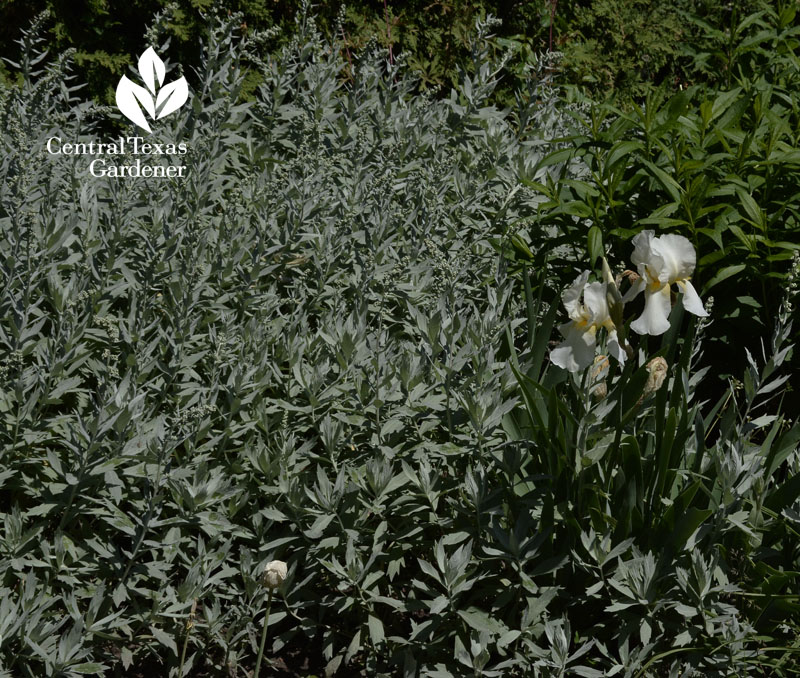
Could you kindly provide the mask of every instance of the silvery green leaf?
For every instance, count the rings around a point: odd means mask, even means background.
[[[372,615],[368,615],[368,625],[371,642],[377,645],[384,641],[384,626],[380,619]]]

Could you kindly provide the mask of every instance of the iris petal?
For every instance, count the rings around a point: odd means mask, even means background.
[[[581,316],[581,309],[580,298],[583,292],[589,277],[590,271],[583,271],[575,280],[572,285],[565,289],[562,294],[562,301],[569,316],[572,320],[578,320]]]
[[[662,283],[669,284],[690,277],[694,271],[696,263],[696,256],[694,248],[689,240],[683,236],[672,234],[666,234],[654,240],[653,249],[660,258],[662,263],[659,279]]]
[[[635,281],[622,298],[623,303],[627,303],[634,299],[640,292],[644,290],[646,286],[646,279],[641,277]]]
[[[634,251],[632,255],[632,260],[635,265],[639,266],[647,263],[651,256],[651,247],[654,236],[654,230],[644,230],[635,236],[632,240],[634,247]]]
[[[585,305],[591,314],[591,323],[601,325],[609,319],[609,311],[606,296],[606,285],[598,282],[594,282],[586,286],[584,293],[584,297]]]
[[[689,280],[679,280],[677,283],[680,288],[683,292],[683,307],[688,311],[700,317],[705,317],[709,315],[704,308],[701,300],[695,289]]]
[[[661,335],[669,328],[668,318],[671,308],[669,286],[665,285],[659,289],[652,291],[649,286],[645,291],[645,307],[641,316],[631,324],[631,329],[640,334]]]
[[[594,359],[596,341],[594,328],[584,331],[574,326],[566,332],[566,340],[551,351],[550,356],[552,362],[556,365],[571,372],[578,372],[591,365]]]

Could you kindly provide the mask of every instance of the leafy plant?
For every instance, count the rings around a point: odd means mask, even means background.
[[[785,302],[761,368],[750,355],[743,394],[734,386],[712,406],[696,399],[695,390],[709,368],[695,369],[702,356],[700,339],[707,331],[707,320],[683,322],[682,306],[674,305],[669,331],[660,339],[642,336],[623,368],[614,368],[603,354],[588,368],[571,375],[546,363],[545,354],[558,306],[546,304],[525,271],[524,280],[531,328],[527,352],[511,359],[523,396],[522,405],[504,417],[504,424],[511,437],[527,447],[529,472],[509,479],[509,484],[528,488],[530,516],[542,526],[536,549],[537,574],[545,566],[562,569],[554,575],[559,594],[548,606],[548,611],[571,621],[577,657],[600,648],[602,661],[574,670],[575,675],[595,675],[595,667],[645,676],[660,666],[671,674],[729,675],[736,666],[752,665],[765,672],[771,664],[762,653],[784,649],[785,627],[780,625],[795,613],[796,575],[773,566],[794,562],[800,546],[797,532],[789,526],[800,494],[797,460],[800,426],[764,409],[789,376],[775,373],[790,357],[791,305]],[[656,360],[666,367],[668,377],[654,380]],[[766,647],[758,652],[749,641],[758,631]],[[565,670],[569,644],[562,639],[561,670]],[[798,257],[791,276],[799,276]]]
[[[65,144],[96,144],[136,134],[117,111],[82,99],[67,55],[48,59],[38,30],[23,33],[20,86],[0,86],[0,268],[0,672],[28,677],[94,675],[248,675],[259,663],[300,675],[435,676],[586,676],[793,671],[798,509],[797,426],[787,422],[785,369],[791,360],[788,305],[779,309],[771,350],[736,372],[742,384],[707,402],[697,393],[708,377],[693,327],[675,314],[663,343],[642,341],[624,369],[607,368],[606,398],[598,398],[591,370],[575,380],[548,362],[561,282],[589,255],[619,262],[627,252],[625,210],[599,196],[626,196],[633,220],[646,219],[669,192],[670,161],[693,153],[691,130],[678,135],[690,104],[653,105],[603,127],[597,107],[558,100],[549,58],[537,60],[529,89],[502,110],[494,104],[508,63],[497,50],[490,20],[479,22],[456,84],[444,99],[420,94],[420,83],[388,49],[325,41],[310,14],[300,14],[287,45],[270,53],[274,32],[244,31],[240,14],[212,24],[185,106],[153,124],[148,144],[186,144],[186,154],[150,155],[64,152]],[[88,165],[99,157],[111,164],[185,164],[185,176],[93,176]],[[769,128],[757,142],[786,161],[791,130],[763,110]],[[666,383],[645,397],[647,361],[659,354],[670,367]],[[741,141],[723,123],[732,98],[719,102],[712,150]],[[147,33],[156,53],[171,57],[163,14]],[[284,580],[264,605],[263,572],[276,560]],[[775,178],[754,185],[760,207],[788,188]],[[638,129],[650,136],[594,144],[597,135]],[[588,116],[595,127],[578,142],[568,122]],[[735,190],[708,214],[746,208]],[[702,334],[711,347],[723,323],[716,311]],[[764,162],[741,153],[752,176],[765,176]],[[774,101],[791,101],[787,73]],[[787,104],[774,114],[790,121],[797,112]]]
[[[749,47],[759,60],[767,44],[778,53],[769,70],[757,69],[745,54],[735,64],[741,74],[734,88],[713,92],[696,85],[670,96],[663,90],[649,95],[644,103],[627,113],[609,104],[592,104],[591,114],[577,120],[581,127],[568,138],[568,144],[553,152],[536,167],[562,167],[570,159],[571,172],[560,181],[556,173],[545,183],[529,183],[549,197],[537,213],[537,227],[552,227],[557,234],[548,248],[529,258],[523,247],[514,257],[541,265],[545,257],[567,278],[582,241],[593,260],[603,243],[613,253],[644,227],[687,236],[698,250],[696,282],[704,295],[714,295],[718,331],[709,340],[721,361],[713,364],[725,379],[733,374],[732,365],[745,369],[744,352],[732,357],[725,346],[736,340],[753,352],[759,350],[758,333],[752,332],[753,322],[765,329],[774,323],[794,252],[798,251],[796,200],[798,195],[797,110],[796,27],[786,23],[787,13],[769,12],[770,29],[762,31]],[[524,229],[517,234],[524,244]],[[759,71],[752,79],[745,73]]]

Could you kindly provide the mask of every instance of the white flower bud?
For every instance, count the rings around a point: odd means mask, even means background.
[[[285,581],[287,574],[287,565],[284,561],[275,560],[268,563],[266,567],[262,578],[262,582],[265,587],[273,589],[278,587]]]

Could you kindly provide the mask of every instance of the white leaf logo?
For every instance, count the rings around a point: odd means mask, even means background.
[[[158,94],[155,105],[158,120],[163,118],[181,107],[188,97],[188,87],[185,78],[181,78],[161,88]]]
[[[138,63],[139,72],[148,88],[154,96],[156,92],[156,79],[158,82],[158,86],[162,86],[165,75],[165,65],[155,52],[151,46],[140,56]]]
[[[162,87],[166,71],[164,63],[150,46],[138,59],[138,69],[146,88],[136,84],[123,75],[118,84],[116,92],[116,102],[120,111],[135,124],[148,132],[152,131],[142,109],[147,113],[152,120],[160,119],[179,109],[188,99],[188,85],[184,76]]]

